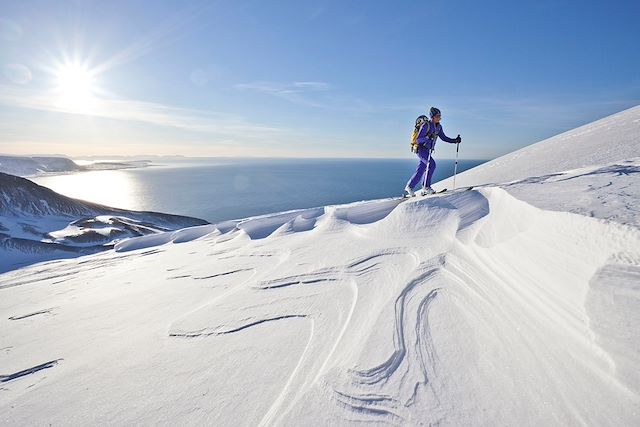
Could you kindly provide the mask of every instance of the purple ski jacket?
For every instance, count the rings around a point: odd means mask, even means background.
[[[423,146],[427,149],[432,149],[435,145],[437,138],[439,137],[446,142],[451,143],[455,143],[456,140],[448,137],[444,133],[442,126],[439,124],[437,125],[430,121],[427,121],[422,127],[416,139],[419,146]]]

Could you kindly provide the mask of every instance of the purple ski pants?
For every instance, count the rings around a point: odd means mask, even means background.
[[[423,147],[420,147],[417,154],[420,160],[415,172],[410,179],[407,184],[412,190],[423,178],[425,171],[427,167],[427,161],[429,161],[429,165],[426,182],[426,186],[430,186],[431,184],[432,177],[436,167],[436,163],[432,156],[429,156],[429,150]]]

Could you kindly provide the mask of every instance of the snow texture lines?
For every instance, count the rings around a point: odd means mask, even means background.
[[[341,265],[326,266],[313,271],[281,277],[268,278],[277,274],[278,269],[274,268],[260,280],[253,279],[238,287],[232,298],[226,295],[173,325],[169,334],[173,337],[200,337],[230,333],[239,333],[249,328],[276,320],[303,318],[310,323],[312,331],[323,331],[322,336],[312,333],[302,354],[281,393],[261,420],[262,425],[278,425],[289,412],[298,405],[299,399],[313,387],[325,383],[322,375],[333,369],[349,346],[343,342],[346,335],[357,333],[357,325],[353,325],[352,319],[356,310],[366,311],[367,307],[358,305],[360,286],[368,287],[388,277],[382,266],[391,263],[412,268],[419,264],[414,254],[406,253],[404,248],[387,248],[380,251],[361,256]],[[305,265],[301,264],[297,267],[303,269]]]
[[[64,359],[57,359],[51,361],[40,364],[17,372],[10,374],[4,375],[0,375],[0,382],[7,382],[15,380],[28,375],[33,374],[39,371],[50,368],[58,364],[59,360],[60,361]]]
[[[234,328],[225,329],[224,327],[208,332],[204,332],[180,333],[170,333],[169,336],[174,337],[187,337],[185,338],[199,337],[211,335],[220,335],[232,333],[241,331],[245,329],[265,323],[280,320],[292,318],[303,318],[307,316],[301,315],[297,315],[293,314],[291,315],[285,315],[268,318],[264,318],[251,322],[246,323],[241,325]]]
[[[393,342],[393,351],[387,359],[378,365],[367,369],[353,369],[349,371],[351,378],[350,384],[334,388],[334,397],[339,405],[348,410],[361,421],[386,421],[396,424],[406,422],[406,409],[412,405],[419,384],[427,384],[434,371],[435,359],[435,352],[431,338],[428,318],[429,310],[441,289],[435,286],[434,279],[439,275],[444,263],[444,257],[437,257],[420,266],[415,277],[408,281],[395,300]]]
[[[355,382],[359,385],[370,385],[383,383],[389,380],[404,360],[407,350],[406,334],[407,322],[405,316],[407,296],[411,294],[417,286],[424,283],[437,272],[437,269],[432,269],[422,274],[408,283],[396,300],[395,307],[395,329],[393,337],[394,346],[394,350],[390,357],[383,363],[375,367],[364,370],[356,370],[352,371]],[[430,302],[437,294],[436,290],[431,290],[423,300]]]
[[[54,308],[48,308],[50,309],[45,309],[25,314],[20,315],[12,316],[7,319],[11,320],[19,320],[43,314],[50,314],[51,312]]]

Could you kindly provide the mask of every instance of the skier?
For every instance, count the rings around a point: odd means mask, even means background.
[[[441,111],[435,107],[431,107],[429,113],[431,120],[425,120],[419,129],[413,145],[413,150],[418,156],[420,161],[415,172],[406,185],[405,190],[408,196],[413,197],[415,194],[413,189],[423,177],[428,168],[427,175],[423,182],[423,186],[422,195],[431,194],[435,192],[431,187],[431,180],[437,164],[431,156],[434,149],[437,138],[439,137],[446,142],[458,144],[462,142],[459,134],[455,140],[446,136],[440,124],[441,116]]]

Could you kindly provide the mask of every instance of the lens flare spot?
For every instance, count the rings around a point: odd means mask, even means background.
[[[56,80],[57,106],[73,112],[82,113],[90,112],[95,105],[96,100],[95,93],[95,79],[91,70],[81,64],[75,63],[68,63],[58,68],[55,74]]]

